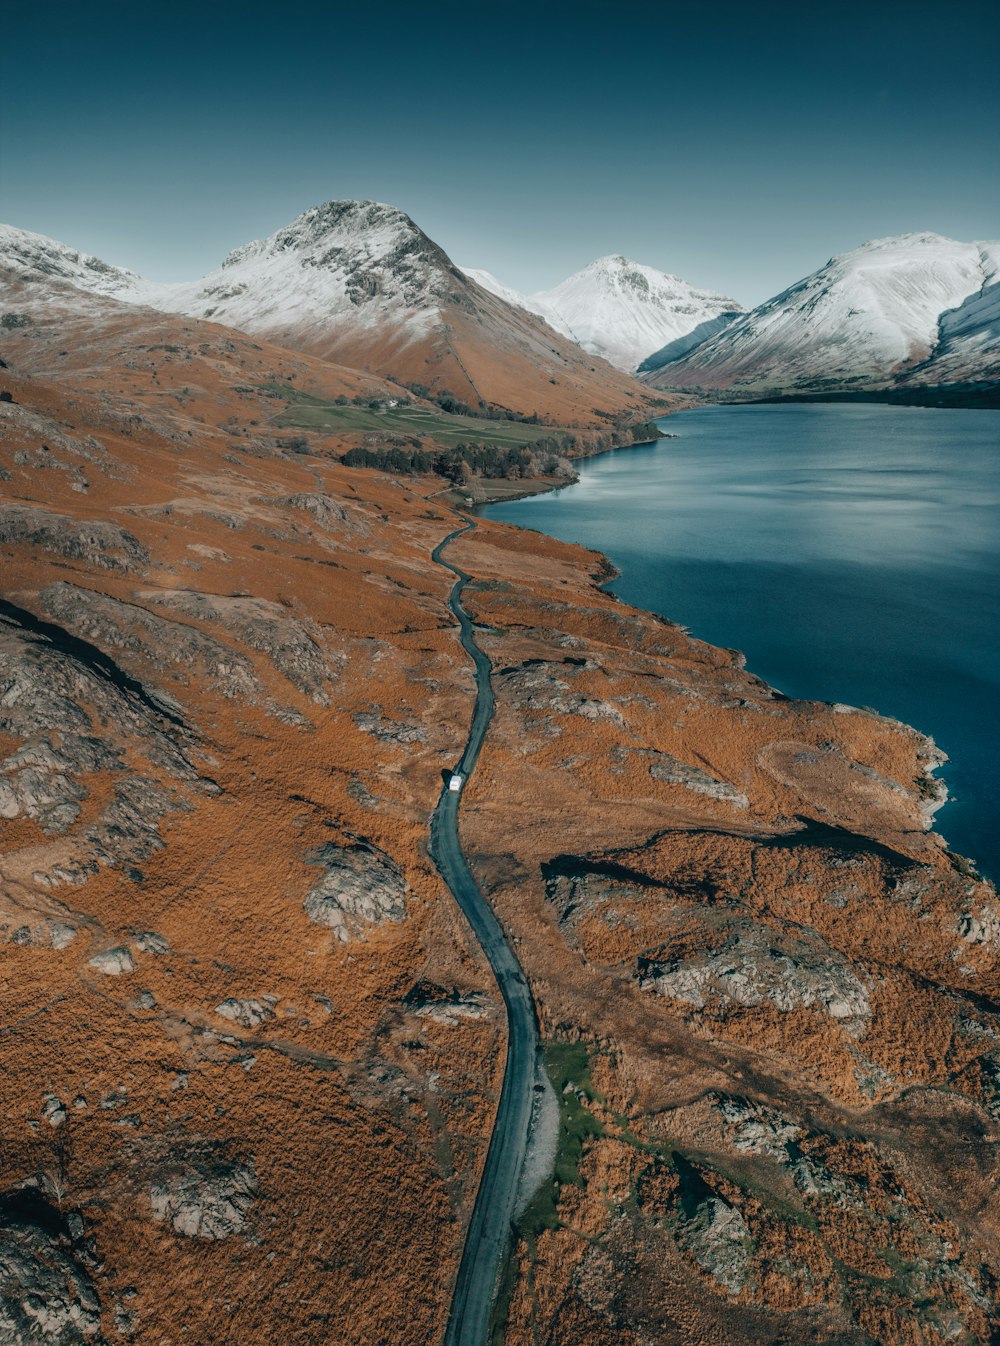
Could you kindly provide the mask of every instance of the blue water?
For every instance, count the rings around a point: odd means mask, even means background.
[[[580,483],[553,494],[489,507],[484,514],[599,549],[623,572],[610,587],[623,599],[682,623],[712,644],[742,649],[751,670],[790,696],[870,706],[930,733],[951,759],[940,772],[952,796],[935,821],[953,849],[971,858],[996,881],[1000,873],[1000,412],[830,404],[710,408],[681,413],[658,422],[668,438],[582,463]]]

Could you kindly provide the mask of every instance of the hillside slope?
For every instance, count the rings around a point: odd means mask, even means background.
[[[984,285],[956,308],[942,314],[939,321],[938,340],[929,359],[897,378],[899,387],[927,386],[943,387],[972,382],[1000,382],[1000,244],[983,244],[982,248]]]
[[[0,254],[9,266],[42,283],[54,275],[87,292],[219,323],[340,364],[451,394],[465,404],[497,406],[567,424],[591,425],[640,410],[646,401],[641,387],[525,311],[511,306],[470,279],[400,210],[380,203],[347,201],[312,208],[275,234],[234,250],[218,269],[199,281],[161,286],[39,236],[8,228],[0,235]]]
[[[462,268],[464,274],[482,288],[503,300],[509,305],[523,309],[543,319],[555,331],[571,340],[577,341],[574,333],[556,310],[534,296],[524,293],[508,285],[486,270],[475,268]]]
[[[453,578],[431,556],[458,523],[439,478],[346,468],[339,436],[316,427],[289,441],[275,382],[337,402],[372,378],[213,324],[130,306],[62,279],[10,273],[3,281],[0,428],[0,977],[5,987],[0,1196],[0,1337],[44,1346],[106,1340],[260,1346],[337,1342],[423,1346],[439,1341],[503,1076],[505,1015],[488,967],[427,855],[429,813],[467,738],[475,686],[448,602]],[[508,1312],[509,1346],[695,1342],[706,1345],[969,1346],[995,1336],[1000,1251],[994,1141],[1000,1112],[1000,915],[995,894],[928,829],[941,794],[931,774],[941,755],[921,734],[867,711],[786,699],[744,669],[740,658],[607,594],[602,557],[538,535],[486,521],[451,545],[480,643],[492,661],[497,713],[463,803],[462,844],[531,981],[559,1113],[559,1173],[521,1216]]]
[[[307,454],[268,421],[275,404],[259,388],[274,377],[348,395],[367,379],[218,327],[66,290],[74,308],[16,309],[27,321],[0,331],[0,525],[0,975],[6,990],[0,1185],[0,1339],[42,1346],[121,1339],[265,1346],[278,1320],[287,1346],[348,1339],[362,1346],[439,1341],[500,1078],[505,1022],[487,967],[425,853],[426,824],[445,768],[462,748],[469,704],[467,667],[446,606],[451,580],[429,557],[454,520],[423,497],[442,482],[348,470],[316,435]]]

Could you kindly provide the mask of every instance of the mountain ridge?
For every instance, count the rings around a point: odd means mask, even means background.
[[[975,336],[980,317],[989,323],[991,311],[979,316],[975,302],[996,275],[999,243],[963,243],[927,231],[873,240],[831,259],[822,267],[739,318],[706,341],[645,375],[651,386],[751,396],[797,393],[872,391],[900,384],[909,386],[996,377],[997,367],[976,354],[982,344]],[[958,357],[935,372],[934,360],[943,335],[949,332],[949,316],[963,310],[970,323],[953,331],[959,346]]]
[[[307,210],[271,234],[233,248],[214,271],[195,281],[157,283],[49,237],[0,225],[0,263],[34,286],[64,288],[58,302],[73,308],[73,294],[216,322],[335,363],[476,404],[582,425],[641,410],[643,395],[632,371],[649,387],[733,398],[875,394],[895,390],[905,398],[927,389],[951,389],[960,400],[967,385],[976,399],[1000,378],[1000,242],[961,242],[927,231],[875,239],[829,259],[824,265],[748,312],[726,297],[614,253],[597,259],[556,286],[526,296],[485,271],[460,267],[400,208],[377,201],[330,201]]]

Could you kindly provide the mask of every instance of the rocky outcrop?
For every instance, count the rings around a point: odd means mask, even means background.
[[[373,926],[385,923],[396,923],[405,919],[408,887],[401,869],[387,854],[367,842],[357,842],[348,846],[324,845],[307,856],[307,863],[322,866],[322,875],[309,890],[303,904],[309,921],[332,928],[339,940],[344,941],[361,936]]]
[[[988,1114],[993,1121],[1000,1121],[1000,1057],[996,1054],[988,1054],[980,1059],[979,1064],[981,1087],[983,1102]]]
[[[132,534],[117,524],[101,521],[84,522],[37,507],[17,504],[2,504],[0,508],[0,543],[36,546],[55,555],[92,564],[105,569],[140,572],[149,564],[148,549]]]
[[[220,1240],[242,1232],[259,1187],[253,1164],[226,1160],[207,1152],[164,1167],[149,1189],[150,1210],[155,1221],[167,1223],[180,1236],[210,1240]]]
[[[52,948],[58,950],[66,948],[77,937],[77,927],[48,914],[29,911],[17,905],[8,897],[6,902],[0,902],[0,938],[21,947]]]
[[[12,604],[0,601],[0,651],[4,655],[0,673],[0,729],[26,741],[22,764],[48,770],[67,770],[67,759],[72,756],[72,770],[82,772],[117,769],[121,748],[107,743],[107,738],[121,736],[140,740],[150,759],[176,778],[191,780],[197,776],[181,743],[192,736],[167,699],[158,697],[96,647]],[[60,734],[59,749],[54,746],[51,734]]]
[[[335,679],[335,665],[325,654],[318,629],[314,623],[295,618],[278,603],[259,598],[209,594],[186,590],[158,590],[143,592],[139,597],[195,619],[220,625],[232,631],[250,648],[266,655],[278,671],[315,703],[324,706],[331,704],[328,689]]]
[[[0,816],[33,818],[50,836],[64,833],[80,820],[82,804],[90,797],[89,778],[106,772],[111,778],[111,797],[100,813],[74,835],[75,861],[64,860],[42,882],[80,881],[98,865],[142,859],[161,845],[157,825],[167,811],[183,806],[183,799],[158,778],[172,778],[178,785],[210,789],[210,783],[201,782],[187,754],[193,736],[173,709],[94,646],[10,603],[0,603],[0,730],[21,743],[0,765]],[[148,775],[125,765],[145,757]]]
[[[100,1304],[85,1262],[86,1253],[59,1212],[33,1191],[23,1190],[5,1194],[0,1200],[0,1341],[13,1346],[78,1346],[81,1341],[98,1339],[100,1331]]]
[[[170,951],[170,944],[166,937],[152,931],[136,931],[133,937],[138,948],[142,951],[155,956],[164,956]]]
[[[739,1211],[716,1196],[709,1196],[696,1205],[691,1214],[679,1221],[677,1241],[693,1258],[697,1264],[731,1295],[739,1295],[750,1277],[752,1245],[749,1228]]]
[[[513,706],[538,713],[579,716],[590,721],[606,721],[620,728],[625,728],[625,721],[620,709],[606,700],[572,688],[570,680],[578,675],[585,661],[568,659],[564,664],[555,666],[542,661],[529,663],[523,667],[502,672],[503,692]]]
[[[83,438],[68,433],[66,428],[51,418],[29,407],[0,402],[0,422],[6,434],[16,434],[23,440],[33,441],[30,447],[19,449],[14,454],[14,463],[31,471],[58,471],[67,473],[74,490],[87,491],[88,485],[85,464],[105,476],[118,480],[125,480],[132,474],[116,462],[104,444],[93,435],[87,435]]]
[[[278,499],[275,503],[308,512],[313,518],[318,527],[325,532],[340,532],[352,527],[358,527],[344,505],[324,492],[295,493]]]
[[[730,804],[739,809],[746,809],[750,806],[746,794],[727,782],[720,780],[703,769],[683,762],[667,753],[650,754],[653,758],[648,770],[653,778],[667,784],[679,785],[698,794]]]
[[[215,1006],[215,1013],[247,1029],[253,1029],[275,1017],[273,1009],[269,1003],[254,998],[238,998],[230,997]]]
[[[135,963],[129,950],[123,946],[118,946],[99,952],[89,959],[89,965],[105,975],[112,976],[127,975],[135,971]]]
[[[377,712],[357,712],[352,718],[355,725],[360,731],[370,735],[379,741],[405,746],[410,744],[427,742],[428,736],[426,729],[418,723],[408,723],[390,719]]]
[[[819,1131],[766,1105],[745,1098],[711,1095],[691,1107],[687,1117],[713,1153],[684,1154],[672,1147],[640,1172],[634,1188],[636,1206],[647,1225],[664,1232],[703,1275],[707,1294],[740,1303],[748,1314],[756,1307],[786,1315],[798,1308],[840,1305],[844,1315],[839,1332],[825,1339],[856,1343],[878,1340],[911,1344],[985,1341],[992,1303],[990,1283],[982,1265],[960,1252],[958,1228],[916,1193],[908,1167],[899,1167],[870,1142]],[[639,1236],[648,1256],[662,1257],[661,1243]],[[746,1338],[757,1341],[750,1317]],[[700,1124],[693,1115],[707,1106]],[[723,1135],[713,1125],[722,1119]],[[792,1329],[788,1340],[801,1339]]]
[[[463,1019],[480,1019],[490,1011],[484,996],[479,992],[463,993],[456,988],[447,988],[428,981],[421,981],[414,985],[407,994],[404,1003],[411,1012],[420,1017],[429,1017],[443,1024],[453,1025]]]
[[[654,958],[640,960],[639,974],[643,984],[661,995],[723,1017],[740,1008],[752,1008],[767,1003],[783,1013],[814,1008],[843,1026],[853,1037],[861,1035],[871,1015],[869,988],[866,977],[815,935],[775,930],[743,919],[722,925],[719,941],[703,951],[665,960]]]
[[[784,1163],[788,1160],[789,1145],[802,1135],[802,1128],[774,1108],[733,1097],[723,1097],[718,1104],[718,1109],[725,1121],[732,1129],[731,1138],[734,1148],[741,1152],[766,1156]]]
[[[25,816],[36,820],[44,832],[51,835],[63,832],[77,820],[81,812],[80,804],[87,796],[87,791],[79,781],[73,779],[66,772],[74,770],[73,761],[80,761],[79,742],[76,754],[63,753],[54,747],[50,739],[44,739],[9,756],[0,765],[0,818],[12,819],[19,816]]]
[[[128,603],[64,582],[46,586],[40,596],[46,611],[67,629],[105,650],[123,651],[146,662],[153,667],[167,667],[180,673],[197,675],[224,697],[259,703],[266,699],[264,690],[249,659],[213,636],[186,623],[164,618],[138,605]]]

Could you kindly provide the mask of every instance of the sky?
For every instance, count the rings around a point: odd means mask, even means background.
[[[483,267],[524,291],[548,287],[600,255],[618,252],[752,304],[872,237],[926,229],[963,239],[1000,237],[1000,81],[996,76],[1000,13],[995,3],[757,3],[504,3],[256,4],[214,0],[83,5],[7,0],[0,100],[0,220],[50,236],[157,280],[191,279],[213,269],[231,248],[277,229],[310,206],[336,197],[387,201],[402,208],[461,265]]]

